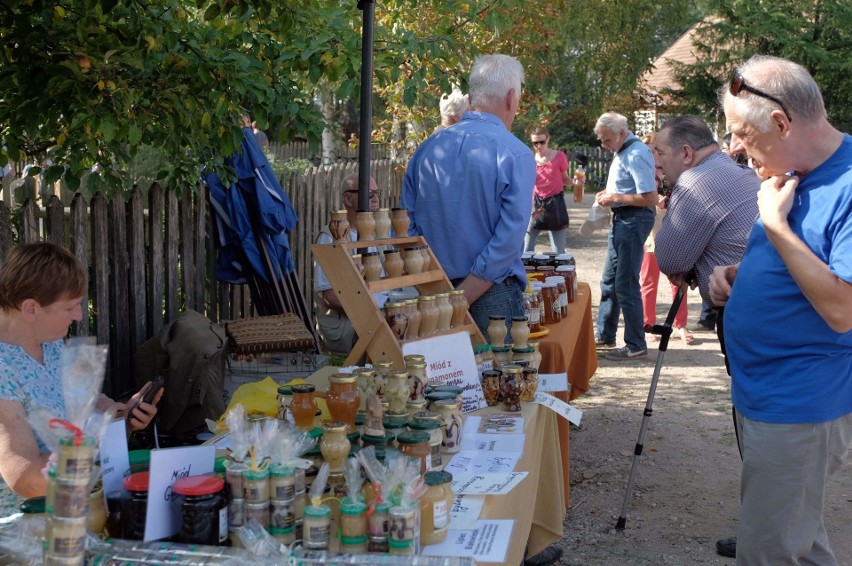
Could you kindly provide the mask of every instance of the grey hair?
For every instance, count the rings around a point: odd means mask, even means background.
[[[737,69],[746,79],[746,83],[782,101],[789,113],[807,123],[813,123],[826,118],[826,113],[821,91],[811,75],[803,66],[782,58],[766,55],[755,55]],[[746,91],[742,91],[733,101],[741,120],[764,132],[771,128],[771,112],[780,108],[777,103]],[[724,83],[719,90],[719,100],[723,107],[727,96],[731,96],[729,90],[729,83]]]
[[[440,112],[442,120],[448,120],[454,118],[460,118],[462,114],[470,108],[469,97],[461,92],[459,89],[453,89],[452,93],[442,95],[439,105]]]
[[[668,143],[664,144],[671,148],[679,148],[685,146],[689,146],[694,150],[702,149],[711,145],[718,145],[708,125],[701,119],[693,115],[682,115],[668,120],[660,129],[660,133],[666,130]],[[657,144],[660,145],[660,139],[658,135]]]
[[[629,131],[628,126],[628,121],[626,117],[616,112],[606,112],[598,118],[593,131],[597,134],[600,130],[604,128],[608,129],[615,134],[620,134]]]
[[[492,54],[478,56],[473,65],[469,80],[469,99],[472,107],[492,108],[500,105],[510,90],[514,90],[519,99],[525,76],[523,67],[519,61],[513,57],[502,54]]]

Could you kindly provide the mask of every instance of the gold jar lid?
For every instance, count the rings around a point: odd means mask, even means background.
[[[406,367],[411,368],[418,369],[422,369],[426,368],[426,364],[427,365],[425,361],[415,360],[408,360],[404,363],[406,363]]]
[[[419,297],[419,301],[430,301],[435,300],[436,297],[433,295],[422,295]]]
[[[347,374],[339,373],[335,375],[329,376],[329,382],[336,384],[348,384],[355,383],[357,378],[351,374]]]
[[[522,373],[523,369],[520,365],[507,364],[502,367],[501,370],[504,373],[514,374],[518,374]]]
[[[407,363],[412,361],[423,362],[425,363],[426,360],[425,355],[419,354],[409,354],[403,356],[404,361]]]
[[[376,210],[378,211],[381,212],[390,212],[390,208],[380,208]]]
[[[448,298],[450,294],[449,292],[440,292],[442,293],[437,293],[434,295],[438,298]]]
[[[433,405],[438,406],[442,408],[453,409],[459,409],[461,405],[461,402],[454,398],[452,399],[442,399],[434,401]]]
[[[373,362],[372,363],[373,368],[385,369],[389,369],[393,367],[393,363],[392,361],[384,360],[381,360]]]
[[[390,378],[391,377],[402,377],[407,379],[410,373],[406,370],[394,370],[389,373]]]
[[[352,371],[353,375],[361,375],[365,376],[372,377],[377,373],[373,369],[369,368],[359,368]]]
[[[449,291],[449,295],[453,296],[457,296],[464,295],[464,292],[466,292],[462,289],[455,289],[451,291]]]
[[[347,424],[342,422],[336,421],[322,423],[324,424],[322,426],[324,432],[345,432],[349,426]]]

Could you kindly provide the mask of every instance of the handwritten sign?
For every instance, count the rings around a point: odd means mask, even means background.
[[[472,557],[478,562],[501,563],[505,561],[512,533],[514,521],[510,520],[497,520],[485,521],[477,521],[475,528],[470,530],[449,529],[447,538],[441,544],[425,546],[422,553],[426,555],[439,556],[451,556]]]
[[[174,483],[181,478],[204,474],[213,474],[216,448],[212,445],[202,445],[156,450],[151,450],[150,475],[144,542],[153,541],[176,535],[180,528],[180,498],[173,490]]]
[[[482,495],[456,495],[450,510],[451,521],[450,523],[453,529],[458,529],[462,530],[475,528],[478,519],[483,508],[486,496]]]
[[[521,455],[521,452],[503,451],[462,450],[456,453],[444,469],[454,475],[465,473],[481,474],[498,473],[505,473],[513,471]]]
[[[539,374],[539,380],[537,390],[546,392],[563,391],[570,391],[567,372],[561,372],[563,373],[549,374]]]
[[[537,391],[534,398],[534,402],[549,408],[576,426],[579,426],[582,416],[582,412],[561,400],[547,393]]]
[[[508,413],[498,413],[496,414],[490,414],[482,418],[477,429],[477,433],[504,434],[516,434],[523,433],[524,429],[524,417]]]
[[[461,450],[497,451],[523,452],[525,439],[525,435],[521,434],[492,434],[471,433],[462,436]]]
[[[122,418],[114,421],[108,427],[100,443],[101,466],[103,477],[104,493],[109,494],[123,489],[123,477],[130,467],[128,450],[126,420]]]
[[[463,473],[455,474],[453,478],[452,485],[454,493],[459,494],[486,495],[504,495],[508,493],[517,485],[527,477],[528,472],[512,472],[510,473],[489,473],[483,474]]]
[[[469,336],[466,331],[403,343],[403,355],[420,354],[425,356],[427,364],[426,373],[430,385],[452,385],[462,387],[462,412],[467,413],[487,406],[485,401]]]

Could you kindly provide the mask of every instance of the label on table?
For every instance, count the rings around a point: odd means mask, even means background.
[[[448,529],[448,535],[444,541],[438,544],[425,546],[421,553],[432,556],[472,557],[478,562],[504,563],[512,537],[513,520],[481,520],[476,523],[476,527],[470,530]]]
[[[567,372],[561,372],[563,373],[547,374],[539,374],[539,379],[537,391],[552,392],[556,392],[569,391],[570,389]]]
[[[476,523],[483,508],[486,496],[482,495],[456,495],[450,510],[451,524],[454,529],[459,529],[463,530],[475,528]]]
[[[452,482],[452,487],[455,494],[489,495],[504,495],[508,493],[516,486],[527,477],[528,472],[513,472],[509,473],[485,473],[481,474],[467,473],[462,473],[454,474]]]
[[[549,408],[561,416],[565,418],[574,425],[579,426],[582,416],[582,411],[573,407],[569,404],[547,393],[537,391],[534,398],[534,402]]]

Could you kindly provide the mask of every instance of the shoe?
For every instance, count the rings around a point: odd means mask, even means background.
[[[535,555],[524,560],[523,566],[544,566],[554,564],[563,556],[563,549],[555,545],[551,545]]]
[[[615,348],[616,344],[614,340],[612,341],[605,341],[600,338],[596,338],[595,343],[596,349],[608,349]]]
[[[716,542],[716,549],[718,554],[722,556],[736,558],[736,551],[737,537],[731,537],[733,538],[721,539]]]
[[[689,330],[684,327],[676,328],[676,329],[681,340],[683,340],[686,345],[691,345],[694,341],[694,337]]]
[[[660,336],[655,334],[647,333],[645,333],[645,341],[648,342],[659,342],[660,340]]]
[[[629,346],[625,345],[625,346],[612,351],[605,356],[607,360],[616,361],[623,361],[647,356],[647,349],[637,350],[636,351],[630,350]]]
[[[706,325],[700,322],[696,322],[696,323],[689,327],[689,330],[693,332],[715,332],[715,324],[710,325]]]

